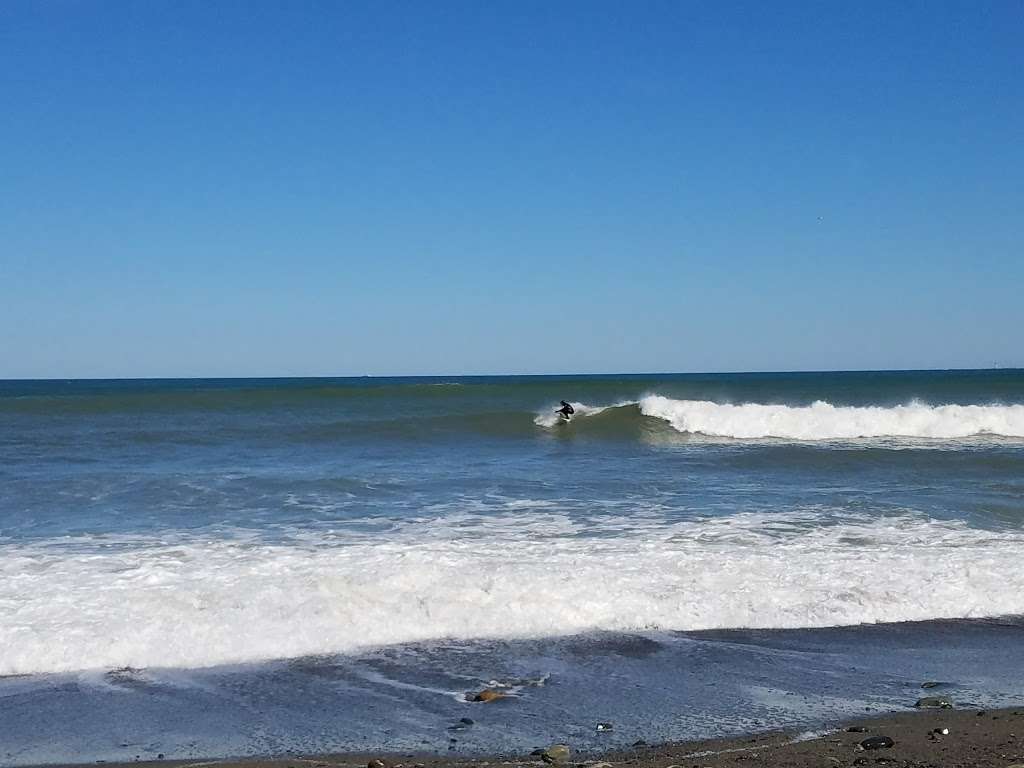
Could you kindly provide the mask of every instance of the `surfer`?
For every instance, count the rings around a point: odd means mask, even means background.
[[[569,403],[564,400],[560,401],[562,407],[556,410],[556,413],[560,414],[565,420],[569,420],[574,413],[575,412],[573,406]]]

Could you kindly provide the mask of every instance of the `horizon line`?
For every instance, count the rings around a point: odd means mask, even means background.
[[[488,373],[466,374],[441,373],[435,374],[345,374],[285,375],[209,376],[198,375],[176,376],[146,376],[22,377],[0,378],[0,382],[137,381],[208,381],[212,380],[233,381],[260,380],[373,379],[493,378],[556,378],[597,376],[604,377],[620,376],[637,377],[679,376],[754,375],[872,373],[911,373],[1024,371],[1024,366],[993,366],[981,368],[968,367],[926,368],[890,368],[812,369],[768,370],[676,371],[557,373]]]

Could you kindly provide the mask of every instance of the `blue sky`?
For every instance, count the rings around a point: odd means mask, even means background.
[[[430,374],[1024,366],[1024,9],[1020,3],[404,2],[110,2],[7,0],[0,13],[0,377]]]

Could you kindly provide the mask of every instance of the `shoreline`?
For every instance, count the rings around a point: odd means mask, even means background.
[[[550,765],[574,768],[755,768],[760,765],[799,768],[830,768],[890,765],[896,768],[929,768],[951,766],[962,768],[1024,768],[1024,695],[1019,706],[987,710],[924,709],[851,719],[823,730],[792,729],[755,732],[743,736],[652,744],[640,743],[626,749],[572,751],[551,762],[538,752],[554,745],[540,745],[532,754],[450,755],[386,752],[362,752],[331,754],[290,754],[259,757],[123,761],[51,764],[42,768],[83,768],[100,764],[108,768],[148,766],[167,768],[198,768],[205,765],[220,768],[465,768],[490,765],[528,768]],[[861,742],[874,737],[889,737],[893,746],[862,749]],[[947,728],[948,734],[935,733]]]

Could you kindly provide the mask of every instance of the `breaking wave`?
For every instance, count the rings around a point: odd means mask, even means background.
[[[755,403],[727,404],[696,400],[678,400],[658,395],[647,395],[636,401],[602,407],[574,403],[578,418],[597,416],[611,409],[632,409],[635,415],[662,420],[680,433],[739,439],[783,439],[807,441],[876,438],[956,439],[987,435],[1024,439],[1024,405],[931,405],[915,402],[894,406],[838,406],[822,401],[803,406],[759,404]],[[559,426],[557,415],[545,412],[535,417],[535,424],[546,427]]]
[[[401,522],[388,534],[298,534],[288,543],[271,543],[243,535],[219,540],[197,537],[122,540],[67,540],[60,545],[6,545],[0,549],[0,601],[6,616],[0,627],[0,675],[128,666],[194,667],[356,650],[373,646],[451,638],[500,638],[568,635],[593,630],[692,630],[745,627],[813,627],[941,618],[982,617],[1024,613],[1023,532],[987,531],[917,515],[828,519],[820,510],[771,515],[750,513],[673,523],[638,514],[582,520],[542,507],[495,517],[466,514]]]

